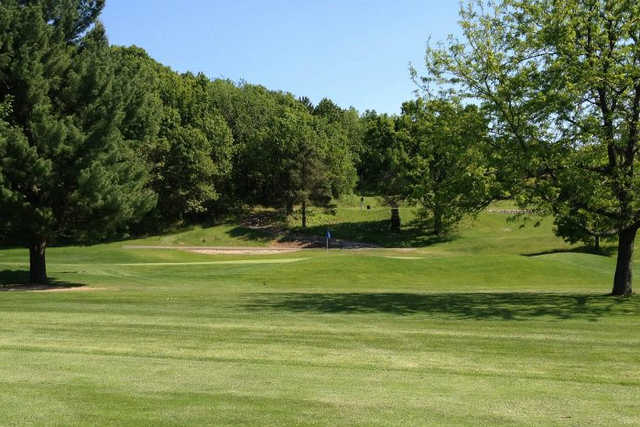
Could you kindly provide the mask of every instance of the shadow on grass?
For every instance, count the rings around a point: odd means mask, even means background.
[[[85,284],[75,283],[63,281],[59,281],[54,278],[49,278],[49,283],[45,285],[31,284],[29,278],[29,271],[17,270],[5,270],[0,272],[0,292],[5,291],[12,291],[47,290],[79,288],[86,286]]]
[[[377,221],[347,222],[335,224],[311,226],[304,229],[300,227],[296,227],[292,231],[299,234],[310,235],[324,237],[327,229],[331,231],[332,237],[338,239],[372,244],[383,247],[424,247],[443,242],[454,240],[456,236],[437,236],[432,233],[425,227],[423,222],[413,221],[408,223],[398,232],[394,232],[390,230],[390,224],[389,220],[381,220]]]
[[[553,249],[539,252],[529,253],[523,253],[522,256],[529,257],[534,257],[562,253],[579,253],[595,255],[607,257],[614,255],[617,251],[617,246],[608,246],[597,249],[587,246],[581,246],[579,247],[569,248]]]
[[[596,321],[601,317],[611,315],[640,315],[640,297],[623,298],[595,295],[575,295],[544,293],[446,293],[424,294],[394,293],[354,293],[332,294],[279,293],[277,294],[258,294],[253,302],[245,307],[250,310],[271,310],[302,313],[364,314],[369,313],[385,313],[397,315],[413,315],[417,314],[442,315],[459,319],[492,320],[527,320],[546,316],[557,319],[570,319],[575,318]]]
[[[274,233],[268,230],[259,229],[255,229],[247,227],[241,226],[237,226],[228,231],[227,233],[230,237],[242,240],[264,243],[268,243],[274,239]]]

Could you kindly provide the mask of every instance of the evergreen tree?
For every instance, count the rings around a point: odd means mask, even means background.
[[[4,106],[0,126],[0,227],[3,235],[30,247],[30,278],[33,283],[47,283],[45,251],[48,244],[58,238],[69,237],[84,241],[103,238],[119,230],[151,208],[155,200],[152,193],[144,187],[147,181],[144,163],[140,161],[129,141],[125,140],[119,128],[123,120],[126,101],[114,87],[115,76],[111,53],[102,27],[96,20],[105,2],[98,0],[63,0],[35,1],[3,0],[0,4],[0,101]]]
[[[309,205],[326,206],[331,200],[333,195],[329,170],[330,166],[327,156],[330,141],[320,128],[323,124],[305,111],[290,110],[279,121],[275,141],[280,150],[279,157],[281,161],[281,178],[280,185],[283,204],[290,210],[296,205],[301,205],[301,219],[303,228],[307,227],[307,209]]]

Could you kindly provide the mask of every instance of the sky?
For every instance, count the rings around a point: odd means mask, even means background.
[[[270,89],[288,91],[297,96],[308,96],[315,104],[326,96],[344,108],[352,106],[362,112],[368,109],[389,113],[399,113],[402,102],[413,98],[416,87],[409,77],[409,64],[413,63],[419,71],[423,69],[425,47],[430,37],[432,43],[446,39],[448,34],[458,34],[458,0],[226,0],[107,0],[101,19],[106,27],[110,42],[116,45],[135,45],[143,48],[156,60],[180,72],[201,72],[211,78],[222,78],[262,85]]]

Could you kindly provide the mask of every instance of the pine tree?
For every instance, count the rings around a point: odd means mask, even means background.
[[[144,166],[133,151],[132,141],[126,141],[119,129],[126,101],[120,91],[114,89],[116,78],[109,48],[102,25],[96,20],[104,4],[104,0],[53,0],[45,1],[3,0],[0,4],[0,104],[4,105],[0,121],[0,233],[15,242],[27,245],[30,250],[30,281],[41,284],[47,282],[45,251],[48,244],[56,239],[69,238],[85,241],[106,237],[141,215],[153,206],[154,196],[145,186],[147,178]]]

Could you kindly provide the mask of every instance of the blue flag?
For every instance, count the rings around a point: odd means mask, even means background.
[[[326,237],[327,239],[331,239],[331,233],[328,229],[326,232]]]

